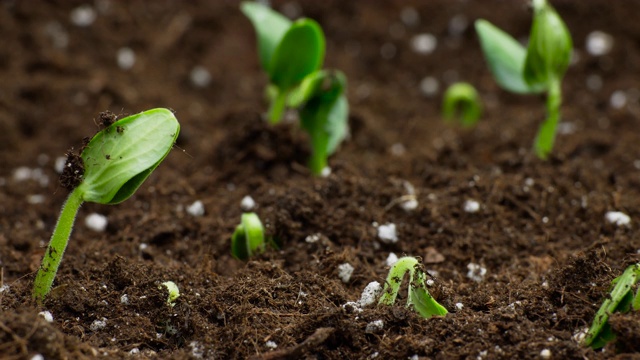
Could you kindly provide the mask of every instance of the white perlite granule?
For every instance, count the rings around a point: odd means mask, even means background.
[[[468,213],[475,213],[479,211],[480,207],[480,205],[478,201],[471,199],[470,200],[466,200],[463,207],[464,211]]]
[[[265,346],[272,349],[276,349],[278,347],[277,343],[276,343],[273,341],[270,340],[265,342]]]
[[[49,311],[46,310],[39,313],[38,314],[38,315],[43,317],[47,322],[52,323],[54,319],[53,316],[50,311]]]
[[[97,213],[93,213],[88,215],[85,219],[85,225],[90,229],[97,232],[104,232],[108,224],[108,220],[107,220],[106,216]]]
[[[624,213],[615,211],[610,211],[605,214],[605,218],[607,222],[618,226],[629,226],[630,224],[630,217]]]
[[[107,319],[103,317],[101,320],[94,320],[90,326],[90,330],[95,332],[96,331],[104,329],[106,327],[107,323],[106,324]]]
[[[204,215],[205,213],[205,209],[203,204],[202,201],[198,200],[194,202],[191,205],[187,206],[186,211],[191,215],[195,217],[199,217]]]
[[[338,276],[344,283],[348,283],[353,273],[354,269],[354,268],[351,264],[347,263],[344,263],[338,266]]]
[[[243,211],[249,211],[253,209],[256,205],[256,203],[252,197],[248,195],[244,197],[243,197],[241,201],[240,206]]]
[[[382,291],[382,287],[380,283],[376,281],[373,281],[368,284],[363,291],[360,299],[357,303],[359,307],[365,307],[374,303],[375,303],[377,298]]]
[[[468,270],[467,277],[474,281],[479,282],[483,281],[487,271],[486,268],[483,267],[478,264],[474,263],[469,263],[467,266]]]
[[[382,320],[376,320],[367,324],[365,330],[366,333],[374,333],[380,331],[384,328],[384,321]]]
[[[396,243],[398,240],[396,228],[396,225],[393,223],[386,223],[388,224],[380,225],[378,228],[378,237],[382,242],[387,243]]]
[[[398,260],[398,256],[395,253],[391,252],[388,256],[386,260],[386,265],[390,267],[394,265]]]

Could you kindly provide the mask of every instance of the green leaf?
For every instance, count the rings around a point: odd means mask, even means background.
[[[279,13],[264,5],[254,2],[241,2],[241,11],[247,16],[254,26],[257,36],[258,50],[260,61],[263,70],[268,72],[270,68],[270,63],[275,50],[287,31],[292,26],[292,21]]]
[[[424,286],[418,287],[412,287],[409,293],[409,301],[413,307],[415,311],[419,313],[422,317],[426,318],[430,318],[433,316],[445,316],[448,312],[445,308],[436,301],[429,293]]]
[[[264,228],[257,214],[253,213],[244,213],[241,217],[241,223],[236,228],[232,236],[231,243],[232,255],[236,258],[242,260],[246,260],[255,254],[263,252],[265,248],[265,243]]]
[[[115,204],[123,201],[130,197],[151,173],[169,153],[178,135],[180,128],[179,124],[172,112],[166,109],[152,109],[117,121],[94,136],[81,154],[85,166],[84,179],[78,187],[84,201],[94,202],[104,204]]]
[[[340,71],[320,71],[310,75],[311,81],[303,82],[302,89],[297,93],[304,102],[300,110],[301,127],[310,135],[312,148],[312,155],[309,166],[315,175],[319,175],[327,165],[327,157],[334,153],[338,146],[344,139],[348,132],[348,103],[345,95],[346,77]]]
[[[280,92],[286,92],[303,80],[308,75],[319,69],[322,65],[324,59],[325,47],[325,41],[323,32],[318,23],[310,19],[300,19],[293,23],[284,35],[274,51],[269,65],[268,72],[271,82],[278,87]]]
[[[523,77],[523,71],[526,54],[526,49],[508,34],[485,20],[480,19],[475,22],[475,26],[485,58],[496,81],[502,88],[508,91],[516,93],[527,94],[539,93],[545,90],[544,87],[527,85]]]
[[[564,75],[570,63],[572,50],[572,39],[567,27],[553,7],[543,0],[534,1],[534,16],[525,60],[523,76],[525,81],[531,86],[546,86],[554,79],[561,79]]]
[[[612,281],[613,289],[608,298],[604,300],[602,305],[596,314],[592,324],[588,331],[584,341],[585,345],[590,346],[595,349],[601,348],[609,342],[615,339],[615,334],[613,334],[608,323],[609,316],[615,312],[629,312],[636,300],[633,296],[633,287],[640,279],[640,264],[636,264],[628,267],[621,276]]]

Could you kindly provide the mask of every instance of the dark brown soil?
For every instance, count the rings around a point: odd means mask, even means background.
[[[74,26],[69,15],[82,2],[1,1],[0,15],[0,265],[3,273],[0,296],[0,358],[27,359],[41,353],[46,359],[127,358],[136,351],[141,358],[388,359],[538,359],[546,348],[554,359],[598,359],[639,357],[640,321],[638,314],[613,315],[611,325],[619,334],[618,342],[599,352],[584,347],[572,336],[589,325],[613,278],[640,258],[640,146],[640,42],[639,1],[552,1],[573,33],[577,56],[564,81],[563,119],[571,131],[560,134],[554,156],[546,162],[533,157],[530,149],[537,126],[544,117],[544,98],[511,95],[497,88],[482,58],[472,23],[482,16],[521,38],[527,35],[531,15],[525,1],[319,1],[275,2],[275,7],[313,17],[324,27],[328,43],[326,66],[343,70],[349,79],[351,137],[330,161],[333,172],[328,178],[313,178],[304,165],[309,152],[305,135],[294,122],[270,128],[261,118],[265,77],[259,70],[252,27],[233,1],[105,1],[88,2],[98,13],[90,27]],[[130,200],[115,206],[83,205],[51,294],[41,307],[31,300],[31,285],[67,192],[57,181],[56,159],[99,129],[101,111],[129,114],[155,107],[173,108],[183,128],[176,148]],[[421,256],[437,280],[432,293],[451,312],[445,317],[426,320],[402,307],[367,307],[360,314],[341,306],[357,299],[368,282],[385,280],[388,253]],[[229,239],[242,214],[240,202],[247,194],[257,201],[256,213],[283,245],[246,263],[231,258]],[[473,83],[482,95],[486,111],[478,127],[466,131],[444,123],[439,114],[442,89],[457,79]],[[595,58],[585,51],[585,38],[593,30],[605,31],[616,39],[611,54]],[[419,55],[410,48],[413,35],[429,32],[439,37],[436,51],[430,55]],[[399,241],[391,245],[379,241],[374,223],[397,225]],[[137,60],[130,70],[119,69],[115,54],[125,46],[134,51]],[[93,211],[105,215],[109,222],[105,232],[92,232],[84,221]],[[209,70],[212,81],[205,87],[193,86],[189,75],[196,65]],[[606,211],[622,211],[633,219],[630,227],[619,227],[605,222]],[[435,97],[422,96],[419,82],[428,75],[438,79],[441,89]],[[171,279],[182,291],[174,308],[166,304],[167,292],[158,286]],[[397,206],[408,193],[407,184],[414,186],[419,207],[408,212]],[[449,35],[449,21],[460,14],[469,25],[460,36]],[[419,13],[419,24],[407,25],[401,21],[402,9],[411,6]],[[338,265],[349,263],[356,269],[347,284],[338,279]],[[628,102],[621,108],[611,107],[609,99],[615,91],[625,91]],[[467,276],[469,263],[486,268],[486,275],[477,282]],[[193,217],[185,209],[197,200],[204,202],[205,216]],[[384,329],[366,333],[367,323],[383,319]],[[466,199],[480,202],[477,213],[463,211]],[[601,89],[589,89],[587,79],[601,78]],[[51,324],[37,313],[47,310],[54,316]],[[319,240],[311,244],[304,239],[317,233]]]

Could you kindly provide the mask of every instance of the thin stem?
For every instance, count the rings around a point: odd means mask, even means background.
[[[536,139],[534,146],[534,150],[537,156],[541,159],[546,159],[551,152],[553,148],[555,140],[557,126],[560,119],[561,93],[561,80],[556,78],[552,78],[549,84],[546,107],[547,107],[547,118],[540,127]]]
[[[83,201],[82,195],[82,191],[77,188],[71,192],[64,205],[47,249],[43,258],[43,262],[36,276],[33,292],[33,297],[41,303],[45,296],[49,293],[72,231],[75,219],[78,211]]]
[[[273,125],[277,124],[281,121],[286,106],[286,102],[288,94],[288,91],[280,89],[279,88],[276,96],[271,104],[268,115],[268,119],[269,123]]]

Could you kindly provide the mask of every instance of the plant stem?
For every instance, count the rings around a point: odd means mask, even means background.
[[[74,223],[77,213],[83,201],[82,192],[76,187],[69,195],[64,205],[47,249],[43,258],[42,264],[37,274],[34,282],[33,297],[40,303],[50,291],[54,279],[66,248]]]
[[[288,91],[284,91],[280,89],[278,89],[277,95],[271,104],[268,115],[268,119],[269,123],[273,125],[277,124],[281,121],[286,106],[286,102],[288,94]]]
[[[547,101],[546,105],[547,109],[547,118],[540,127],[534,145],[534,150],[537,156],[541,159],[546,159],[551,152],[554,145],[557,125],[560,119],[561,91],[561,80],[554,77],[550,81],[547,96]]]

